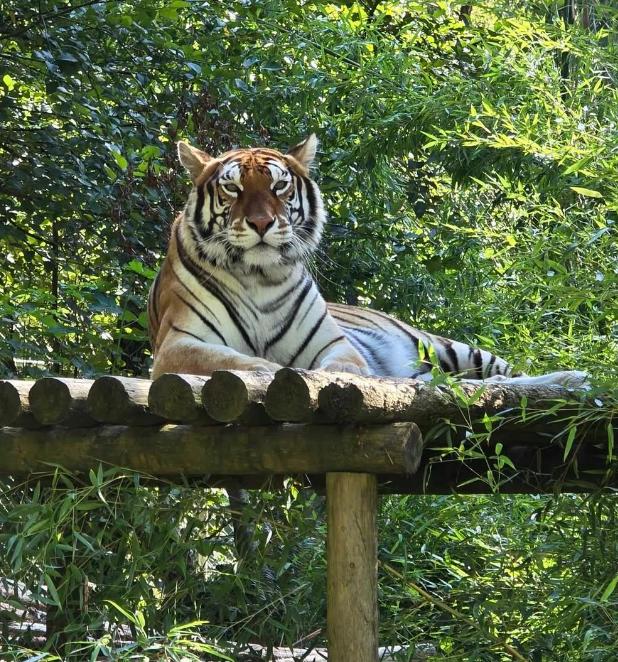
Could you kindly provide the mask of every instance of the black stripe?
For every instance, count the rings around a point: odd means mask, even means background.
[[[356,332],[361,333],[368,335],[374,339],[383,340],[385,334],[379,330],[375,329],[360,327],[356,325],[352,322],[353,323],[348,323],[350,329]]]
[[[176,332],[188,335],[198,340],[203,343],[206,343],[206,341],[200,337],[193,333],[180,328],[172,324],[171,327]]]
[[[361,341],[355,336],[346,334],[347,339],[353,347],[363,358],[369,366],[372,372],[378,372],[379,368],[376,363],[372,363],[372,357],[367,351],[367,347],[363,345]]]
[[[158,325],[159,321],[158,295],[160,273],[160,271],[158,271],[156,276],[151,287],[150,294],[150,304],[155,320]]]
[[[338,336],[338,337],[329,342],[318,351],[309,365],[309,369],[314,369],[314,366],[319,356],[327,349],[333,345],[341,341],[342,340],[346,340],[345,336]]]
[[[292,294],[298,287],[300,283],[306,276],[304,269],[301,276],[297,281],[296,281],[287,289],[280,295],[268,304],[260,308],[261,313],[269,313],[273,312],[279,308]]]
[[[389,322],[408,337],[411,341],[417,356],[417,360],[420,364],[420,369],[414,374],[424,374],[431,371],[433,367],[431,361],[423,360],[419,362],[420,356],[420,349],[421,339],[406,328],[402,323],[388,315],[372,309],[371,312],[379,317],[384,319]],[[423,348],[427,349],[426,343],[423,343]]]
[[[217,216],[215,209],[215,200],[218,195],[215,190],[212,180],[206,183],[208,189],[209,197],[209,204],[210,218],[208,224],[208,235],[212,234],[213,227]]]
[[[293,364],[298,357],[305,349],[314,336],[326,317],[328,313],[327,309],[325,309],[323,314],[311,329],[305,338],[303,342],[293,357],[288,361],[287,365],[289,366],[293,365]]]
[[[397,319],[379,311],[373,309],[369,309],[365,311],[370,315],[374,315],[384,320],[405,334],[411,341],[417,356],[417,362],[420,357],[419,345],[420,345],[421,340],[410,331],[400,322]],[[415,372],[414,375],[423,374],[432,370],[432,364],[428,361],[424,360],[420,362],[421,364],[421,369]]]
[[[299,218],[300,223],[304,223],[305,218],[303,198],[302,191],[303,183],[303,179],[297,175],[294,175],[296,182],[295,182],[297,193],[298,205],[299,203],[298,211],[300,219]]]
[[[246,343],[254,354],[257,355],[256,349],[248,335],[248,334],[228,300],[217,285],[212,274],[205,274],[193,261],[187,253],[180,239],[179,227],[177,224],[176,229],[176,241],[178,254],[184,268],[194,276],[201,286],[215,296],[225,308],[230,318],[237,328]]]
[[[371,320],[369,320],[363,316],[357,313],[351,312],[345,309],[344,310],[334,309],[330,305],[331,313],[336,320],[338,315],[345,315],[349,317],[357,318],[370,325],[374,328],[382,330],[378,326]]]
[[[474,361],[476,374],[478,379],[483,379],[483,372],[482,368],[483,364],[483,360],[481,352],[479,349],[474,349]]]
[[[306,188],[307,192],[307,196],[309,207],[309,211],[308,209],[310,219],[313,221],[317,207],[317,202],[315,192],[313,188],[312,182],[307,178],[303,178]]]
[[[497,357],[496,355],[492,354],[491,358],[487,367],[486,376],[492,376],[492,369],[496,361]]]
[[[353,334],[351,334],[353,339],[357,342],[364,351],[360,353],[367,359],[367,353],[375,366],[379,369],[381,373],[387,375],[389,372],[388,368],[374,348],[369,344],[359,338]],[[360,329],[351,329],[351,331],[363,331]]]
[[[409,331],[404,325],[394,318],[384,313],[372,309],[368,312],[385,320],[409,337],[418,355],[419,345],[420,339]]]
[[[172,268],[173,273],[176,277],[177,281],[204,309],[213,317],[216,322],[220,324],[220,321],[216,314],[212,311],[210,307],[196,295],[193,292],[179,277],[175,270]]]
[[[303,178],[306,188],[308,204],[309,209],[303,227],[303,231],[308,235],[313,235],[315,227],[317,204],[315,192],[311,181],[307,178]]]
[[[312,310],[316,300],[318,299],[320,295],[316,287],[316,291],[314,296],[310,303],[309,303],[305,312],[302,317],[298,322],[299,327],[302,327],[303,324],[308,315]]]
[[[177,297],[181,299],[194,313],[197,317],[198,316],[204,325],[211,329],[211,331],[217,335],[221,340],[224,345],[228,345],[222,335],[215,326],[190,303],[183,297],[177,293],[175,293]]]
[[[306,278],[306,283],[299,295],[289,316],[277,334],[270,340],[266,344],[264,348],[264,353],[284,336],[291,326],[297,314],[299,309],[307,295],[313,284],[313,282],[310,278]]]
[[[458,358],[457,354],[452,345],[451,341],[447,340],[446,343],[443,343],[444,348],[452,364],[452,371],[455,373],[459,373],[460,370]]]
[[[202,184],[201,186],[197,187],[197,197],[196,204],[194,212],[193,220],[193,224],[202,238],[202,239],[206,239],[210,233],[204,229],[202,221],[202,210],[205,202],[204,187]]]

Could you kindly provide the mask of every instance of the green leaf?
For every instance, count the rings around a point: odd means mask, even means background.
[[[581,170],[593,160],[594,155],[588,155],[574,163],[570,166],[564,170],[563,174],[566,175],[572,174]]]
[[[606,602],[612,594],[616,588],[618,584],[618,574],[616,574],[612,580],[608,584],[600,598],[600,602]]]
[[[15,87],[15,82],[13,78],[8,74],[5,74],[2,79],[5,85],[9,91],[12,91]]]
[[[136,615],[132,614],[115,602],[111,600],[105,600],[105,602],[115,608],[119,612],[130,622],[139,627],[139,620]]]
[[[55,585],[48,573],[45,573],[44,576],[45,582],[48,589],[49,593],[53,600],[56,606],[62,611],[62,605],[59,594]]]
[[[563,461],[567,461],[566,460],[572,448],[573,444],[577,431],[577,426],[575,425],[569,429],[569,432],[567,438],[563,457]]]
[[[156,275],[156,271],[148,267],[136,259],[131,259],[125,266],[126,269],[133,272],[145,277],[149,279],[154,279]],[[135,320],[135,317],[131,318]]]
[[[602,193],[598,191],[586,188],[574,186],[570,186],[571,190],[572,190],[580,195],[588,197],[599,198],[603,197]]]
[[[112,155],[117,164],[122,170],[126,170],[128,163],[127,159],[121,154],[119,152],[113,151],[112,150]]]

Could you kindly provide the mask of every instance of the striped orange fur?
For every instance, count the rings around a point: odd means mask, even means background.
[[[185,208],[173,225],[168,253],[150,291],[148,304],[151,340],[154,352],[153,378],[167,371],[206,375],[217,369],[276,371],[281,366],[362,374],[430,378],[431,364],[418,358],[431,346],[442,370],[474,379],[542,381],[574,383],[583,380],[582,373],[554,373],[534,378],[510,378],[510,367],[504,360],[487,351],[418,330],[382,312],[324,301],[306,265],[319,244],[326,217],[319,188],[309,175],[318,144],[314,134],[286,154],[269,148],[237,149],[215,158],[185,143],[178,143],[179,157],[194,183]]]

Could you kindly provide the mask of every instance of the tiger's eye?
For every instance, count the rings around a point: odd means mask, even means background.
[[[232,183],[224,183],[226,184],[221,184],[221,185],[226,192],[236,194],[240,193],[241,189],[236,185]]]
[[[283,180],[280,180],[274,185],[273,190],[277,192],[280,192],[287,188],[288,184],[288,182]]]

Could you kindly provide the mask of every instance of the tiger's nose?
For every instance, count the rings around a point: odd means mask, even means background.
[[[275,222],[275,218],[263,216],[264,217],[255,217],[250,220],[248,217],[246,220],[248,225],[253,229],[261,236],[263,237],[268,230],[273,226]]]

